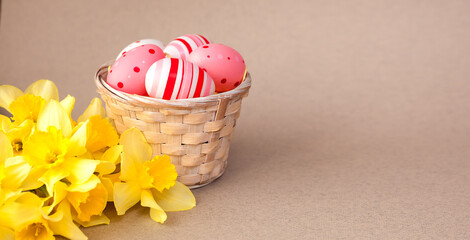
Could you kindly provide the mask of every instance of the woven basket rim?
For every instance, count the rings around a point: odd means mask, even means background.
[[[251,87],[251,76],[249,72],[246,73],[245,79],[239,86],[232,90],[225,92],[203,97],[185,99],[169,100],[160,99],[122,92],[113,88],[107,84],[104,76],[107,74],[107,70],[111,62],[107,62],[99,68],[95,75],[95,82],[99,93],[108,95],[119,101],[125,101],[130,104],[137,106],[143,106],[152,108],[159,107],[168,107],[187,108],[199,106],[204,106],[217,104],[221,99],[230,99],[240,95],[245,95]]]

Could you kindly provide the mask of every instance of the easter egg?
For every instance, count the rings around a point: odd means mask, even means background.
[[[145,85],[148,95],[152,97],[169,100],[192,98],[202,97],[210,95],[214,93],[215,87],[214,83],[208,74],[197,66],[185,60],[174,58],[165,58],[156,62],[148,69],[145,80]]]
[[[164,46],[162,42],[158,40],[152,39],[143,39],[134,42],[125,47],[118,55],[116,58],[116,60],[120,57],[125,53],[137,47],[148,44],[152,44],[158,47],[163,50],[164,48]]]
[[[196,34],[190,34],[182,36],[181,36],[171,41],[164,49],[164,53],[168,55],[172,58],[180,58],[184,60],[186,60],[187,57],[192,51],[201,46],[211,43],[211,41],[204,37],[204,36]]]
[[[165,57],[163,51],[158,47],[152,44],[147,44],[130,50],[122,55],[110,68],[107,78],[107,83],[113,88],[130,94],[147,95],[145,87],[145,75],[150,66],[157,61]]]
[[[244,79],[246,68],[245,62],[240,54],[232,48],[221,44],[208,44],[194,50],[188,57],[187,60],[205,70],[214,81],[217,92],[223,92],[231,90],[241,84]]]

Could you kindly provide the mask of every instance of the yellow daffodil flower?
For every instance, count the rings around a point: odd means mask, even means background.
[[[55,239],[54,235],[60,235],[72,239],[88,239],[73,222],[70,205],[64,204],[57,207],[56,211],[52,215],[45,211],[44,210],[48,207],[41,207],[44,205],[44,201],[34,194],[30,192],[23,192],[14,199],[10,199],[2,205],[0,207],[0,226],[8,229],[13,229],[14,233],[15,239]]]
[[[47,216],[49,226],[54,233],[54,234],[63,236],[70,239],[77,240],[86,240],[88,239],[79,228],[73,221],[71,206],[66,201],[64,204],[60,204],[57,208],[55,213],[51,216]]]
[[[46,101],[42,97],[29,94],[19,97],[10,104],[9,109],[13,116],[12,118],[17,125],[28,119],[34,121],[32,122],[36,122],[40,111],[43,107]]]
[[[9,198],[20,193],[22,189],[21,187],[24,181],[28,175],[30,170],[30,166],[26,162],[21,156],[13,157],[13,150],[7,137],[4,133],[0,132],[0,204],[5,201]]]
[[[85,145],[88,152],[82,157],[99,160],[100,163],[95,170],[101,175],[110,174],[116,169],[116,164],[118,164],[120,160],[120,155],[122,151],[122,146],[118,145],[119,140],[119,136],[114,128],[108,120],[109,119],[102,119],[100,115],[94,115],[84,122],[80,122],[74,130],[73,129],[74,134],[78,134],[87,137],[80,139],[85,142]]]
[[[49,100],[40,112],[38,118],[36,126],[37,130],[46,132],[49,126],[54,126],[56,129],[61,130],[62,134],[67,138],[72,135],[73,126],[71,121],[66,111],[58,101],[54,100]]]
[[[14,199],[12,198],[2,204],[0,208],[0,225],[13,230],[14,231],[15,239],[54,239],[53,234],[48,225],[47,220],[43,219],[41,211],[42,202],[40,198],[32,193],[27,192],[17,195]]]
[[[58,94],[58,90],[56,86],[53,82],[49,80],[42,79],[35,82],[29,86],[24,92],[17,88],[13,86],[9,85],[0,85],[0,107],[4,108],[13,114],[12,108],[10,110],[10,105],[12,102],[25,95],[31,95],[39,97],[46,101],[51,99],[58,100],[59,98]],[[23,105],[22,103],[35,103],[36,106],[39,100],[30,96],[22,100],[15,106],[18,107],[18,106],[29,107],[26,109],[33,109],[28,106]],[[33,108],[34,112],[39,112],[40,109],[34,109]]]
[[[50,228],[46,220],[42,218],[38,218],[38,219],[32,222],[27,223],[23,226],[19,227],[19,230],[15,232],[15,239],[45,239],[43,240],[50,239],[55,239],[53,231]]]
[[[5,199],[17,193],[21,192],[21,190],[31,190],[40,187],[43,183],[38,181],[39,176],[34,174],[27,160],[22,156],[16,156],[15,150],[10,143],[12,141],[2,132],[0,132],[0,198],[0,202]]]
[[[69,205],[69,208],[73,209],[72,215],[76,222],[77,222],[84,226],[92,226],[102,224],[109,224],[109,219],[102,213],[107,203],[107,192],[104,186],[96,175],[92,175],[89,180],[81,184],[72,184],[68,185],[63,182],[56,183],[54,187],[53,201],[52,205],[45,207],[46,212],[50,212],[58,206],[65,204]]]
[[[53,126],[49,126],[47,132],[39,131],[34,132],[24,144],[24,154],[28,156],[29,163],[33,167],[35,171],[40,172],[39,180],[45,184],[49,193],[52,194],[52,189],[54,184],[64,178],[73,183],[82,183],[90,178],[99,162],[99,161],[88,159],[84,159],[76,157],[84,153],[86,149],[73,141],[75,134],[71,139],[65,138],[60,130],[58,130]]]
[[[17,126],[11,124],[10,126],[4,128],[4,132],[9,139],[11,144],[13,148],[14,154],[16,156],[21,154],[22,152],[24,142],[28,139],[35,126],[34,122],[30,119],[27,119]]]
[[[93,174],[89,181],[83,184],[73,184],[68,187],[67,199],[75,210],[77,214],[77,219],[83,222],[89,222],[93,216],[100,216],[102,212],[106,206],[107,202],[107,192],[105,188],[98,178]]]
[[[0,167],[0,201],[5,200],[13,196],[19,194],[23,190],[22,187],[23,183],[26,179],[30,171],[30,167],[27,163],[22,156],[17,157],[11,158],[4,162]]]
[[[120,144],[123,145],[123,152],[121,158],[121,175],[120,179],[124,182],[118,182],[114,184],[114,202],[118,215],[122,215],[131,207],[140,201],[142,206],[150,207],[150,216],[154,221],[162,223],[166,220],[167,216],[165,211],[179,211],[191,209],[195,206],[195,198],[189,189],[183,184],[176,181],[177,173],[168,156],[156,156],[152,159],[152,151],[150,146],[146,141],[142,133],[137,128],[130,128],[121,135]]]
[[[89,179],[93,173],[99,161],[78,157],[87,152],[86,147],[86,131],[78,130],[73,132],[72,125],[66,111],[60,103],[55,100],[49,100],[39,114],[36,127],[37,129],[23,145],[23,153],[28,156],[28,161],[33,168],[32,172],[35,176],[39,176],[40,181],[45,184],[49,193],[52,194],[52,189],[54,184],[62,179],[67,178],[68,181],[75,183],[82,183]]]
[[[30,119],[36,122],[40,111],[46,102],[52,99],[58,101],[59,97],[58,94],[58,90],[55,84],[51,81],[42,79],[37,81],[29,86],[24,93],[15,87],[8,85],[4,85],[0,86],[0,107],[2,107],[9,111],[13,116],[14,124],[19,125],[26,119]],[[76,124],[71,117],[71,113],[75,103],[75,98],[69,95],[60,102],[60,103],[67,112],[73,127]]]

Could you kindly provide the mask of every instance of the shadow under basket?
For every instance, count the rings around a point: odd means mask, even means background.
[[[222,175],[226,169],[231,139],[233,134],[237,119],[240,114],[242,99],[247,96],[251,85],[251,78],[249,72],[242,84],[230,91],[205,97],[174,100],[165,100],[125,93],[114,89],[106,83],[108,66],[102,66],[95,75],[95,81],[98,91],[106,106],[107,115],[116,128],[117,132],[121,135],[128,128],[135,127],[142,131],[148,142],[152,146],[153,155],[169,155],[178,173],[178,180],[191,188],[201,187],[213,181]]]

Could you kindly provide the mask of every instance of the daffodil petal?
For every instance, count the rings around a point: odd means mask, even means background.
[[[127,154],[126,153],[122,153],[121,158],[121,174],[120,179],[124,181],[130,181],[138,179],[139,176],[139,172],[136,165],[134,160]]]
[[[87,122],[86,122],[80,126],[73,134],[70,139],[70,144],[67,153],[68,156],[80,156],[86,153],[87,151],[86,147],[87,135]]]
[[[118,182],[114,184],[114,204],[118,215],[123,215],[126,211],[137,203],[138,203],[141,197],[141,190],[140,186],[136,183],[126,183]]]
[[[65,137],[69,137],[72,132],[72,124],[68,115],[60,103],[55,100],[51,100],[46,103],[44,107],[39,114],[37,122],[37,129],[41,131],[47,132],[47,128],[50,126],[53,126],[62,131],[62,133]]]
[[[51,207],[47,206],[42,208],[43,211],[42,212],[43,218],[49,221],[56,222],[61,221],[64,215],[65,214],[61,211],[56,211],[51,214],[51,212],[50,210],[46,211],[43,210]]]
[[[101,177],[100,179],[103,185],[108,193],[108,197],[107,201],[110,202],[110,201],[114,201],[113,191],[114,185],[110,178],[105,177]]]
[[[26,191],[36,189],[40,187],[44,184],[43,182],[39,181],[39,178],[45,173],[46,169],[42,167],[35,167],[37,168],[32,168],[29,173],[25,180],[23,182],[20,188]]]
[[[9,228],[4,226],[0,226],[0,239],[7,240],[14,240],[14,232],[13,230]]]
[[[13,156],[13,151],[10,140],[8,138],[3,132],[0,132],[0,163],[3,164],[6,159]]]
[[[14,101],[17,98],[25,94],[19,89],[13,86],[9,85],[1,85],[0,88],[0,107],[1,107],[9,111],[10,111],[9,108],[10,103]]]
[[[44,79],[42,79],[33,83],[25,90],[25,94],[32,94],[38,96],[40,96],[47,101],[51,99],[58,101],[59,97],[58,90],[56,86],[52,81]]]
[[[53,193],[54,191],[53,198],[53,203],[49,206],[44,207],[44,210],[48,216],[60,202],[66,197],[67,193],[67,186],[65,183],[58,181],[54,186]]]
[[[112,162],[112,163],[116,164],[120,163],[120,157],[123,150],[123,146],[121,145],[116,145],[109,148],[109,149],[105,151],[103,155],[101,156],[101,160],[106,161]]]
[[[120,157],[122,152],[122,145],[115,145],[106,150],[98,159],[101,159],[100,163],[97,167],[96,172],[98,172],[103,175],[109,174],[113,172],[116,168],[116,163],[117,165],[120,161]]]
[[[11,119],[5,116],[0,114],[0,132],[3,131],[4,133],[8,132],[11,128],[11,123],[12,125]]]
[[[95,171],[96,167],[99,163],[100,162],[96,160],[86,159],[74,158],[70,158],[63,164],[65,164],[64,168],[68,169],[68,170],[70,174],[67,178],[69,180],[73,183],[79,184],[87,181]]]
[[[116,165],[114,163],[106,161],[100,161],[100,162],[97,166],[95,171],[99,173],[100,174],[109,174],[115,171],[116,167]]]
[[[169,189],[161,192],[157,191],[152,191],[155,200],[161,208],[165,211],[180,211],[187,210],[192,208],[196,205],[196,201],[194,196],[189,188],[180,182],[176,181],[175,185]]]
[[[75,97],[70,96],[72,95],[67,95],[67,97],[60,101],[60,103],[64,109],[68,114],[70,116],[74,106],[75,102]]]
[[[1,189],[0,194],[0,205],[1,205],[8,200],[13,199],[19,195],[21,194],[21,189],[13,190],[3,188],[5,189]],[[0,224],[1,226],[1,222],[0,220]]]
[[[108,193],[108,202],[113,201],[114,201],[114,184],[118,182],[120,182],[120,172],[116,173],[103,176],[99,176],[101,181],[103,185],[106,189]]]
[[[103,214],[99,216],[95,215],[91,217],[91,220],[87,222],[83,222],[77,219],[74,220],[82,226],[85,227],[89,227],[106,224],[106,225],[110,223],[110,219],[106,216]]]
[[[21,185],[28,175],[31,168],[28,163],[24,162],[21,162],[16,164],[9,166],[5,168],[5,176],[1,183],[2,183],[2,187],[8,188],[11,189],[18,189]]]
[[[40,181],[44,183],[49,194],[49,195],[53,195],[53,190],[54,184],[68,176],[69,174],[66,170],[61,167],[54,167],[56,168],[52,168],[45,172],[43,176],[39,178]]]
[[[43,201],[36,195],[30,192],[22,192],[15,200],[15,202],[22,204],[36,206],[36,207],[40,207],[43,203]]]
[[[0,205],[2,205],[8,202],[13,201],[21,195],[22,191],[20,190],[14,190],[14,191],[6,189],[2,189],[0,192]],[[1,226],[1,222],[0,220],[0,224]]]
[[[94,155],[95,154],[93,154],[88,151],[82,155],[80,155],[80,158],[91,159],[96,159]]]
[[[18,155],[20,156],[16,156],[8,158],[4,163],[5,163],[5,167],[7,167],[18,164],[23,163],[27,163],[27,162],[24,156]]]
[[[82,122],[85,121],[92,116],[96,115],[100,115],[103,119],[104,118],[106,117],[104,108],[102,105],[102,101],[98,98],[93,98],[91,102],[83,114],[78,118],[78,122]]]
[[[164,210],[158,205],[153,196],[151,191],[149,190],[143,190],[141,196],[141,205],[145,207],[150,207],[150,215],[153,220],[160,223],[164,223],[167,218],[167,216]]]
[[[152,150],[141,131],[134,127],[132,127],[122,133],[120,140],[120,144],[123,145],[123,151],[127,154],[138,163],[142,163],[151,159],[152,157]]]
[[[100,183],[100,179],[95,175],[92,174],[91,176],[86,182],[78,184],[76,183],[69,184],[71,185],[67,187],[67,191],[72,192],[87,192],[91,190],[96,187],[96,185]]]
[[[77,240],[86,240],[88,239],[75,223],[73,221],[71,214],[71,210],[70,206],[68,202],[62,202],[57,210],[63,212],[63,218],[59,221],[57,222],[49,221],[49,226],[54,233],[55,234],[63,236],[70,239]]]

